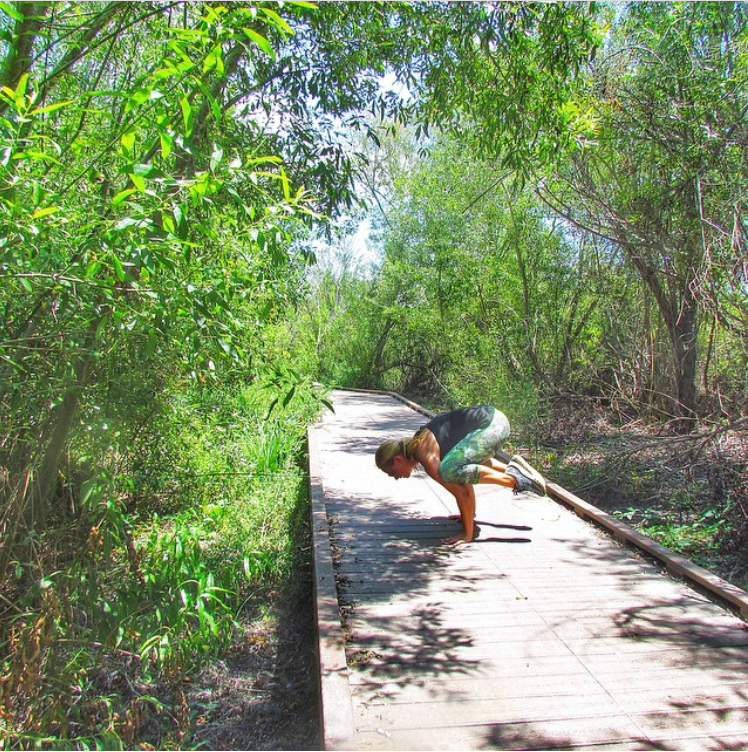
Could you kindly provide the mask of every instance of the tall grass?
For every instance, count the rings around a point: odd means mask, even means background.
[[[149,437],[107,457],[78,489],[79,515],[60,517],[58,526],[33,541],[35,559],[15,563],[15,581],[2,583],[0,614],[0,739],[1,748],[130,748],[143,744],[162,748],[188,744],[190,717],[180,685],[184,678],[227,647],[242,607],[259,590],[289,574],[297,551],[293,530],[299,506],[307,503],[302,446],[306,423],[320,407],[312,388],[295,390],[292,399],[278,400],[278,390],[257,385],[250,388],[189,392],[171,395],[150,428]]]

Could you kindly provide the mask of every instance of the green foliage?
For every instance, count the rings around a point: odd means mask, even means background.
[[[518,427],[538,417],[538,391],[555,392],[584,385],[585,366],[593,359],[599,327],[596,311],[601,284],[599,257],[562,226],[554,225],[533,196],[511,184],[511,175],[480,159],[467,157],[459,143],[445,139],[433,142],[429,154],[416,158],[408,154],[408,139],[401,140],[396,158],[388,211],[379,228],[385,257],[375,280],[328,272],[308,307],[316,318],[313,329],[319,362],[331,361],[364,377],[358,384],[393,389],[444,407],[486,401],[501,405],[514,417]],[[336,335],[327,339],[327,328]]]
[[[405,3],[348,3],[320,3],[314,13],[294,12],[295,35],[285,40],[274,57],[265,56],[255,63],[263,94],[249,101],[253,114],[280,109],[285,112],[284,124],[291,137],[281,152],[292,164],[296,180],[310,187],[322,200],[351,203],[351,196],[344,186],[357,178],[358,166],[349,149],[339,149],[339,121],[323,116],[333,112],[349,127],[360,130],[378,145],[381,134],[367,113],[378,119],[413,124],[419,137],[439,128],[472,134],[479,150],[522,170],[539,158],[556,157],[573,144],[576,127],[564,110],[573,88],[573,78],[601,40],[593,3]],[[382,87],[382,77],[388,75],[396,81],[395,88]]]
[[[320,305],[325,293],[314,295],[316,335],[333,322],[353,351],[333,343],[325,360],[325,341],[317,335],[313,345],[318,372],[397,389],[447,405],[465,401],[471,384],[485,382],[475,393],[490,393],[493,379],[504,394],[522,382],[547,396],[567,392],[599,398],[625,414],[675,420],[685,430],[698,415],[743,414],[746,353],[745,243],[740,221],[745,169],[736,140],[745,106],[745,15],[743,5],[730,3],[662,4],[639,3],[615,12],[602,7],[600,20],[607,24],[605,41],[593,63],[577,70],[566,56],[560,66],[579,75],[559,89],[558,109],[548,113],[540,107],[546,80],[539,81],[534,67],[542,48],[546,18],[531,6],[497,10],[473,4],[449,18],[423,8],[413,15],[432,30],[428,44],[448,52],[439,72],[424,64],[421,114],[433,107],[434,119],[457,138],[451,141],[434,130],[427,153],[416,158],[417,142],[400,131],[378,135],[379,155],[364,151],[363,179],[377,208],[383,266],[369,286],[344,285],[360,303],[351,311],[360,324],[347,332],[337,312],[347,310],[333,278],[338,304]],[[595,26],[579,17],[573,32],[565,26],[570,17],[553,19],[552,29],[578,44]],[[504,140],[506,133],[544,123],[549,131],[520,140],[521,159]],[[532,190],[526,189],[527,141],[538,147]],[[514,81],[518,70],[514,45],[530,50],[522,83]],[[526,30],[522,40],[501,37],[509,28]],[[469,18],[476,35],[453,33]],[[474,126],[479,147],[465,135]]]
[[[67,528],[55,559],[16,563],[17,593],[14,616],[2,623],[3,746],[24,746],[41,737],[56,748],[68,745],[131,747],[135,741],[152,739],[154,725],[168,736],[189,733],[189,717],[170,723],[169,716],[179,718],[178,686],[183,677],[226,648],[240,610],[256,593],[288,576],[299,552],[300,526],[306,503],[305,475],[299,464],[306,424],[318,411],[320,395],[314,388],[298,385],[290,399],[275,375],[248,388],[180,391],[162,403],[163,417],[172,427],[162,438],[174,465],[162,466],[159,486],[152,476],[130,474],[125,462],[118,472],[101,467],[84,485],[80,503],[89,512]],[[146,442],[133,445],[131,459],[155,449]],[[139,687],[137,698],[128,691],[124,676]],[[166,515],[145,511],[160,506],[173,510]],[[61,543],[59,531],[45,538]],[[41,539],[38,550],[49,551]]]
[[[436,124],[443,129],[467,138],[468,144],[483,156],[520,172],[529,171],[533,164],[551,164],[573,149],[577,140],[586,137],[590,127],[582,113],[569,116],[574,104],[575,78],[602,40],[596,16],[597,4],[499,4],[459,3],[456,8],[437,4],[431,12],[429,48],[437,64],[424,70],[423,81],[429,94],[425,100],[424,125]],[[415,14],[430,15],[421,6]]]
[[[632,375],[649,404],[691,426],[698,408],[698,347],[702,322],[714,318],[734,346],[739,370],[746,360],[744,331],[746,322],[745,274],[738,206],[742,204],[746,179],[745,151],[735,140],[744,120],[746,82],[745,9],[741,3],[634,3],[615,16],[606,48],[591,67],[585,100],[595,113],[595,132],[576,156],[560,166],[559,180],[542,188],[554,210],[616,249],[638,277],[643,305],[638,308],[638,354],[630,344],[629,362],[621,364],[614,330],[606,338],[614,360],[612,367]],[[723,362],[724,373],[731,381],[734,373],[731,363]],[[666,340],[655,347],[661,326]]]
[[[230,93],[229,78],[243,56],[263,55],[260,31],[249,36],[236,28],[242,24],[287,33],[285,24],[270,8],[202,6],[175,28],[161,11],[139,18],[137,6],[111,5],[76,29],[85,37],[111,26],[124,32],[111,38],[106,52],[96,45],[87,51],[89,68],[79,76],[54,78],[33,67],[0,92],[0,247],[4,286],[0,294],[0,313],[6,326],[0,344],[0,377],[5,385],[0,410],[7,433],[0,459],[11,480],[5,488],[3,530],[8,531],[31,526],[44,527],[56,501],[57,471],[65,449],[76,444],[88,465],[124,451],[148,419],[148,405],[121,386],[129,381],[143,398],[187,377],[204,382],[237,368],[245,370],[257,352],[251,334],[273,319],[289,297],[295,261],[288,252],[294,224],[310,212],[305,191],[291,186],[279,158],[266,154],[262,140],[242,141],[243,124],[223,106]],[[67,97],[45,105],[55,92]]]

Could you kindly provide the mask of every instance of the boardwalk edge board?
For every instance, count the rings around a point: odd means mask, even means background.
[[[571,493],[555,483],[548,482],[548,497],[570,508],[582,519],[595,523],[621,543],[630,545],[645,553],[664,564],[671,575],[679,577],[705,591],[737,611],[743,619],[748,620],[748,592],[732,584],[638,532],[633,528]],[[391,396],[417,412],[430,418],[436,414],[395,392],[359,389],[340,389],[343,391]],[[499,459],[505,461],[509,459],[508,455],[500,453]]]
[[[627,525],[555,484],[548,483],[548,493],[551,498],[573,509],[582,519],[594,522],[609,532],[621,543],[628,543],[664,564],[671,575],[679,577],[707,592],[738,611],[743,619],[748,620],[748,593],[734,585],[656,542]]]
[[[315,428],[309,427],[307,432],[309,463],[309,485],[311,506],[312,540],[317,637],[317,654],[319,666],[319,690],[323,748],[327,750],[345,750],[354,748],[354,732],[353,709],[340,613],[335,581],[329,526],[319,465],[318,447]]]

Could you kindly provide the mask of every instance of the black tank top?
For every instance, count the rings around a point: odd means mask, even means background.
[[[440,448],[440,459],[444,457],[455,445],[471,432],[487,427],[495,415],[495,408],[488,405],[479,405],[459,409],[439,415],[434,418],[423,427],[433,433]]]

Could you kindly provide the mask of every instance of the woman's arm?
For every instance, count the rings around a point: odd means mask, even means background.
[[[413,457],[421,464],[428,475],[453,495],[456,499],[463,528],[463,536],[450,536],[444,543],[453,544],[472,541],[474,537],[474,525],[476,505],[474,489],[472,485],[451,483],[444,480],[439,473],[439,466],[441,461],[439,446],[433,434],[428,431],[418,445]]]

